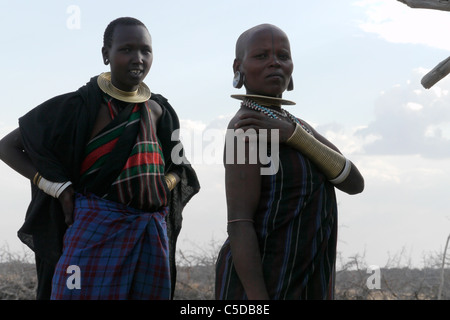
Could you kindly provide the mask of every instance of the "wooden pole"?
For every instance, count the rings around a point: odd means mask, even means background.
[[[441,270],[441,280],[439,288],[438,296],[438,300],[441,300],[442,291],[444,284],[444,278],[445,264],[446,254],[448,246],[450,239],[450,234],[447,239],[443,255],[443,258]]]
[[[449,57],[440,63],[433,69],[423,77],[421,82],[424,88],[428,89],[430,88],[439,81],[445,77],[450,73],[450,57]]]
[[[407,5],[412,8],[416,8],[431,9],[446,11],[450,11],[450,0],[397,0]]]
[[[440,63],[433,69],[427,74],[423,77],[421,82],[423,86],[427,89],[431,88],[432,86],[445,77],[450,73],[450,57]],[[450,0],[397,0],[402,3],[403,3],[412,8],[432,9],[437,10],[446,11],[450,11]]]

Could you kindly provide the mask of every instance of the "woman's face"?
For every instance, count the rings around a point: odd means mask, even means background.
[[[153,59],[151,36],[145,27],[141,26],[125,26],[117,25],[114,31],[112,45],[110,48],[103,48],[103,56],[108,59],[110,63],[112,84],[119,89],[125,91],[135,91],[147,75],[151,67]]]
[[[240,66],[240,71],[245,77],[244,84],[248,94],[256,94],[277,97],[281,97],[282,93],[286,90],[290,81],[293,70],[293,63],[291,58],[290,45],[288,38],[281,30],[269,27],[255,32],[248,40],[246,50]]]

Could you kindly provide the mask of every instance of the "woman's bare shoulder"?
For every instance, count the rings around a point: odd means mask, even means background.
[[[246,108],[240,108],[236,113],[231,119],[228,125],[228,129],[235,129],[235,124],[242,118],[240,117],[246,114],[249,114],[260,113],[256,111]]]

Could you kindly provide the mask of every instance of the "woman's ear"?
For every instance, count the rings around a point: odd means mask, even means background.
[[[233,87],[238,89],[242,88],[242,87],[244,83],[244,76],[239,72],[241,71],[236,71],[234,75],[233,82]]]
[[[240,69],[241,61],[237,59],[235,59],[233,63],[233,73],[237,73],[235,72],[240,71]]]
[[[107,65],[109,64],[109,58],[108,49],[104,47],[102,47],[102,55],[104,64]]]
[[[234,74],[233,81],[233,87],[238,89],[242,88],[242,87],[244,83],[244,74],[240,71],[240,67],[241,63],[239,60],[235,59],[233,65],[233,70]]]

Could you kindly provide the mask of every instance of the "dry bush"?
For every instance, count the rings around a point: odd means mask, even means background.
[[[385,266],[380,268],[381,284],[381,289],[368,289],[367,280],[371,275],[368,270],[364,255],[358,255],[345,259],[338,255],[338,266],[336,276],[335,299],[340,300],[437,300],[441,289],[441,300],[450,300],[450,270],[445,268],[441,275],[443,257],[443,253],[432,253],[424,258],[424,267],[420,269],[410,267],[410,263],[404,251],[389,258]],[[220,247],[216,243],[212,242],[203,248],[193,244],[191,251],[177,252],[177,283],[174,298],[178,300],[214,300],[215,272],[215,264]],[[35,300],[36,282],[36,272],[31,253],[16,254],[9,251],[8,246],[0,247],[0,300]],[[449,266],[450,260],[447,256],[445,266]]]
[[[193,244],[193,249],[185,252],[179,251],[177,253],[177,281],[174,299],[181,300],[210,300],[214,299],[215,273],[215,264],[220,247],[212,240],[206,248],[202,248],[197,245]]]
[[[25,251],[22,254],[12,253],[6,245],[0,249],[0,300],[34,300],[35,298],[37,281],[36,276],[35,266],[31,258],[29,253]]]
[[[367,280],[371,275],[365,260],[364,255],[356,255],[343,262],[341,261],[341,266],[337,272],[336,279],[335,298],[338,300],[437,300],[439,297],[439,290],[441,287],[441,300],[450,299],[450,269],[441,269],[442,263],[442,253],[434,253],[430,254],[424,258],[424,267],[420,269],[411,267],[410,259],[408,259],[404,250],[399,253],[389,258],[385,266],[380,268],[381,281],[381,285],[379,289],[368,289]]]
[[[335,286],[335,300],[438,300],[438,291],[442,283],[442,292],[441,299],[450,299],[450,269],[445,269],[443,275],[445,281],[441,283],[441,277],[442,253],[432,253],[424,258],[424,267],[420,269],[413,268],[404,248],[400,253],[390,256],[385,266],[380,267],[381,283],[380,289],[369,289],[367,282],[372,273],[368,271],[369,267],[365,260],[365,255],[356,255],[345,260],[338,254],[338,263]],[[187,252],[178,251],[178,276],[175,294],[175,299],[198,300],[207,300],[214,299],[215,264],[219,247],[213,241],[209,246],[203,248],[193,245],[197,249]]]

